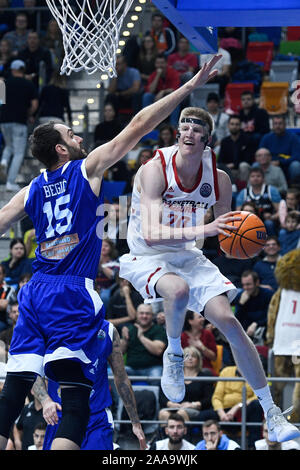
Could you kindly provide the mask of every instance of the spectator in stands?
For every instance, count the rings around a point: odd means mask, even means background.
[[[25,273],[32,273],[31,261],[26,257],[26,249],[23,240],[20,238],[14,238],[10,243],[10,254],[8,259],[1,262],[5,269],[5,279],[8,284],[16,289],[21,276]]]
[[[2,154],[1,165],[2,170],[8,172],[7,177],[6,189],[10,191],[16,191],[20,189],[15,181],[24,158],[27,143],[28,131],[27,124],[29,119],[33,116],[37,109],[38,105],[38,100],[37,93],[33,84],[24,78],[25,68],[25,63],[19,60],[14,60],[11,64],[11,71],[12,75],[6,82],[6,103],[0,107],[0,114],[1,130],[5,142],[5,146]]]
[[[45,85],[41,90],[39,98],[39,107],[38,111],[39,119],[39,123],[42,124],[51,121],[63,123],[66,121],[65,114],[66,113],[69,126],[72,127],[72,115],[69,94],[67,87],[66,77],[55,70],[52,75],[52,77],[48,85]]]
[[[280,256],[280,244],[278,238],[275,236],[269,236],[266,242],[264,247],[263,252],[265,256],[254,264],[253,269],[258,275],[261,287],[271,289],[273,292],[277,290],[278,284],[274,273],[276,266],[278,260]]]
[[[26,254],[29,259],[35,259],[35,251],[37,247],[36,234],[35,230],[36,229],[32,228],[27,230],[24,234],[23,240],[26,248]]]
[[[128,212],[126,204],[121,204],[119,199],[115,198],[109,206],[107,231],[105,234],[110,240],[114,242],[119,257],[125,253],[129,252],[127,241]]]
[[[148,148],[145,148],[141,149],[136,160],[135,166],[134,169],[134,175],[138,169],[139,169],[141,165],[145,164],[147,161],[153,157],[153,154],[152,149]]]
[[[7,315],[9,303],[16,300],[16,294],[14,289],[5,282],[5,268],[3,264],[0,264],[0,332],[8,328]]]
[[[167,450],[171,451],[194,450],[195,446],[190,442],[184,439],[187,432],[187,427],[186,427],[184,418],[178,413],[174,413],[167,419],[167,425],[165,428],[165,432],[168,437],[162,440],[154,441],[151,445],[149,450]]]
[[[175,90],[180,87],[180,78],[178,72],[171,67],[168,67],[167,60],[163,54],[159,54],[156,58],[155,63],[155,71],[150,75],[142,100],[142,104],[143,108],[171,93]],[[177,126],[179,117],[180,108],[181,107],[177,106],[170,116],[170,121],[172,125]]]
[[[231,64],[232,64],[230,53],[226,50],[220,47],[220,41],[218,38],[218,54],[222,54],[222,58],[218,62],[216,65],[218,72],[217,76],[212,80],[208,83],[218,83],[220,87],[219,90],[219,94],[221,98],[224,98],[226,86],[230,79]],[[201,54],[200,59],[200,65],[201,67],[210,60],[213,54]]]
[[[213,259],[212,261],[219,269],[222,274],[226,277],[238,288],[242,288],[241,281],[241,277],[242,273],[246,270],[252,269],[253,265],[253,259],[238,259],[232,257],[226,253],[222,253],[222,254]]]
[[[175,131],[174,127],[168,124],[166,124],[161,126],[159,130],[159,134],[157,143],[153,148],[153,150],[162,148],[174,145],[176,141]]]
[[[254,343],[258,345],[263,345],[265,337],[267,324],[267,316],[269,304],[274,292],[270,289],[261,287],[258,274],[252,270],[247,270],[241,275],[242,290],[236,297],[234,301],[236,318],[239,320],[242,326]]]
[[[160,395],[159,400],[161,409],[158,417],[159,421],[166,421],[172,413],[172,410],[176,409],[177,413],[181,415],[186,421],[201,421],[209,418],[207,410],[211,409],[211,400],[213,392],[213,383],[208,381],[199,381],[185,380],[186,392],[183,400],[179,403],[175,403],[167,399],[160,388]],[[203,371],[202,366],[202,356],[198,349],[193,346],[184,348],[185,361],[184,364],[184,377],[205,377],[211,375],[208,373]]]
[[[28,450],[43,450],[43,445],[47,426],[48,425],[44,422],[40,423],[38,423],[34,428],[33,436],[33,440],[34,444],[28,447]]]
[[[203,362],[203,370],[208,369],[213,372],[213,367],[211,361],[216,360],[217,352],[216,344],[215,339],[212,333],[204,328],[204,324],[205,320],[204,317],[195,312],[188,310],[186,313],[185,321],[182,334],[181,335],[181,339],[182,349],[189,346],[193,346],[198,349],[202,356]]]
[[[168,65],[174,68],[179,73],[181,84],[185,83],[187,81],[193,77],[196,72],[198,68],[198,61],[197,56],[193,53],[189,52],[190,46],[189,40],[184,37],[181,37],[178,42],[178,48],[177,52],[174,52],[168,56]]]
[[[51,54],[49,50],[41,46],[40,42],[40,38],[37,32],[32,31],[28,33],[27,43],[27,47],[21,51],[18,55],[19,59],[25,62],[26,67],[25,72],[26,76],[32,81],[38,91],[42,81],[43,86],[44,85],[48,84],[52,76],[53,70],[52,59]],[[40,70],[42,66],[44,66],[44,70]]]
[[[119,264],[116,260],[118,254],[114,244],[109,238],[105,238],[102,243],[101,253],[99,265],[98,272],[96,279],[96,287],[105,306],[106,309],[107,307],[111,293],[111,289],[116,282],[116,278],[119,272]]]
[[[259,215],[263,220],[269,235],[276,235],[276,225],[278,218],[279,203],[281,199],[280,192],[273,186],[264,183],[264,173],[262,168],[250,168],[248,186],[239,192],[236,199],[236,210],[240,210],[243,203],[249,201],[254,201],[259,210]]]
[[[241,110],[239,114],[241,121],[241,127],[244,132],[252,139],[256,148],[258,147],[260,140],[262,136],[270,131],[269,122],[269,116],[266,110],[260,108],[255,104],[254,93],[249,90],[245,90],[241,95]]]
[[[164,16],[158,12],[154,12],[152,16],[151,27],[150,35],[154,38],[156,46],[158,53],[162,53],[167,56],[175,51],[176,45],[176,39],[174,33],[171,28],[164,26]]]
[[[269,150],[266,148],[261,147],[256,151],[255,155],[255,159],[257,166],[263,170],[264,174],[264,180],[266,184],[276,187],[281,194],[285,193],[288,187],[287,183],[286,178],[282,169],[278,166],[272,164],[272,156]]]
[[[243,386],[246,385],[246,416],[247,422],[261,422],[263,415],[259,402],[252,389],[247,382],[232,381],[217,381],[215,389],[212,398],[212,404],[216,414],[216,419],[227,422],[238,420],[242,405],[242,395]],[[250,426],[247,428],[248,434],[248,448],[253,450],[255,441],[260,438],[261,432],[260,426]],[[242,377],[236,366],[235,366],[224,367],[220,374],[220,377]],[[233,432],[237,432],[238,428],[232,426]],[[226,429],[231,429],[226,426]]]
[[[259,210],[255,202],[253,201],[247,201],[243,203],[240,209],[241,211],[245,211],[250,212],[258,216],[259,216]]]
[[[291,211],[287,213],[285,220],[285,232],[280,234],[279,240],[281,247],[280,254],[283,255],[294,249],[300,247],[300,214],[296,211]]]
[[[2,39],[0,43],[0,77],[4,79],[7,79],[11,74],[10,66],[14,58],[12,54],[11,43],[6,39]]]
[[[128,66],[126,58],[124,55],[118,55],[116,62],[116,67],[117,77],[111,78],[108,87],[108,94],[105,102],[112,102],[117,111],[124,108],[128,108],[132,110],[130,116],[134,115],[139,110],[140,104],[139,104],[141,88],[141,78],[139,70]]]
[[[6,33],[2,38],[9,40],[11,44],[12,48],[12,52],[15,57],[26,47],[27,43],[28,36],[30,31],[28,28],[28,19],[26,13],[20,12],[16,14],[15,21],[15,29]]]
[[[202,432],[204,439],[198,442],[195,447],[195,450],[240,450],[239,444],[226,436],[221,429],[219,422],[216,420],[211,419],[204,422],[202,426]]]
[[[218,162],[219,168],[222,168],[220,164],[227,167],[232,174],[235,180],[243,181],[244,182],[248,180],[250,165],[252,164],[255,150],[250,138],[241,130],[241,121],[239,115],[231,115],[228,120],[228,125],[229,135],[221,140]]]
[[[94,145],[95,147],[103,144],[113,139],[117,135],[121,132],[122,128],[121,124],[118,118],[116,110],[112,103],[107,102],[104,107],[103,112],[103,121],[96,125],[94,132]]]
[[[151,74],[155,71],[155,60],[158,53],[156,48],[156,44],[154,39],[150,34],[143,36],[142,42],[138,56],[137,65],[138,70],[140,71],[142,82],[143,87],[145,87]]]
[[[9,307],[8,317],[10,324],[10,326],[7,325],[7,328],[0,333],[0,341],[3,341],[4,345],[5,345],[6,353],[7,354],[9,350],[14,328],[16,324],[19,314],[19,306],[18,302],[15,300],[11,303]]]
[[[139,376],[160,377],[162,373],[162,356],[167,344],[167,339],[165,329],[161,326],[153,322],[153,313],[151,305],[142,303],[137,307],[135,323],[122,328],[122,333],[121,346],[123,354],[127,353],[126,364],[126,370],[128,375]]]
[[[259,440],[255,442],[255,450],[271,451],[276,450],[300,450],[300,446],[297,441],[293,440],[288,441],[281,443],[274,441],[270,441],[268,437],[268,431],[266,422],[264,420],[263,425],[263,439],[259,439]]]
[[[260,147],[268,148],[272,155],[272,164],[281,166],[289,182],[295,181],[296,183],[300,178],[300,138],[292,132],[286,129],[286,122],[284,116],[274,116],[272,122],[272,131],[262,137],[259,146]]]
[[[220,99],[217,93],[209,93],[207,97],[206,104],[206,108],[214,120],[214,131],[212,135],[212,141],[211,146],[214,150],[217,155],[219,154],[221,141],[229,135],[228,122],[229,117],[226,113],[222,112],[220,105]]]
[[[109,300],[106,317],[120,332],[122,327],[125,324],[131,324],[135,321],[136,317],[136,310],[138,306],[143,302],[143,298],[141,296],[132,286],[128,281],[120,278],[116,280],[118,287],[113,291],[111,296]]]
[[[38,14],[36,10],[34,9],[38,6],[37,4],[37,0],[23,0],[24,9],[25,9],[28,21],[28,28],[32,30],[34,30],[37,28]]]
[[[5,10],[0,11],[0,37],[1,39],[6,32],[13,30],[15,22],[15,16],[13,12],[9,10],[9,1],[7,0],[0,0],[0,8]]]
[[[55,19],[51,19],[48,24],[46,34],[42,37],[41,42],[42,47],[46,48],[50,51],[52,58],[52,63],[54,70],[59,70],[63,59],[63,45],[62,34],[59,27],[57,22]]]
[[[288,212],[292,211],[296,211],[300,213],[300,192],[298,188],[288,188],[287,190],[285,199],[282,199],[279,204],[279,218],[281,229],[279,233],[281,234],[284,233],[285,228],[285,222]]]

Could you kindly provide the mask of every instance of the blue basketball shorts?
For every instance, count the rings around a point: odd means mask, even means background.
[[[113,450],[113,422],[111,412],[108,408],[100,411],[96,414],[92,414],[90,418],[85,437],[81,446],[81,450]],[[43,450],[50,450],[54,438],[59,424],[55,425],[47,425],[43,446]],[[61,416],[60,411],[57,415]]]
[[[84,374],[93,381],[94,374],[89,372],[97,358],[97,335],[104,317],[104,307],[99,295],[94,289],[92,279],[70,276],[59,276],[36,273],[26,285],[22,287],[18,295],[19,309],[19,317],[13,333],[7,365],[7,372],[14,372],[29,371],[52,378],[50,374],[50,362],[61,359],[70,359],[80,361]]]

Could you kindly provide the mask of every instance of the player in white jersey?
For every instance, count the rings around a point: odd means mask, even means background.
[[[229,236],[223,229],[236,230],[229,222],[239,219],[239,212],[231,212],[232,189],[230,180],[226,173],[216,169],[215,155],[207,145],[210,141],[213,128],[213,120],[207,112],[199,108],[185,108],[180,115],[178,133],[178,144],[169,148],[159,149],[153,158],[140,168],[135,178],[128,234],[129,253],[120,258],[120,277],[127,278],[148,302],[161,297],[164,301],[164,307],[168,345],[163,357],[163,373],[161,383],[162,388],[169,401],[179,402],[183,400],[185,393],[183,369],[183,353],[181,345],[181,334],[187,308],[202,314],[226,336],[230,344],[237,366],[260,400],[268,423],[271,440],[282,441],[300,436],[298,429],[286,421],[279,408],[275,407],[258,354],[255,347],[231,311],[230,302],[236,295],[236,289],[203,254],[195,245],[207,237],[223,234]],[[207,225],[203,225],[204,212],[213,205],[215,220]]]

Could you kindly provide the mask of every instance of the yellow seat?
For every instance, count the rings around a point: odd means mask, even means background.
[[[287,113],[288,109],[288,98],[289,82],[266,82],[268,81],[262,83],[260,93],[260,101],[259,106],[267,111],[271,115],[283,114]]]
[[[211,361],[213,369],[217,375],[219,375],[221,368],[222,370],[223,358],[223,345],[216,345],[217,349],[217,356],[215,361]]]

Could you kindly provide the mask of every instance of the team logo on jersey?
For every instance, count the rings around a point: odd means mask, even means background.
[[[172,186],[170,186],[167,191],[170,192],[174,192],[174,190]]]
[[[212,191],[212,186],[208,183],[203,183],[200,189],[200,195],[203,197],[209,197],[211,195]]]
[[[102,340],[105,339],[106,335],[105,331],[101,329],[100,329],[98,333],[98,339]]]

